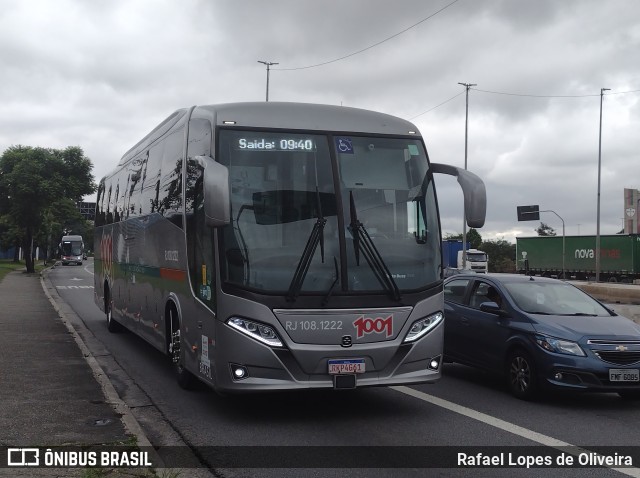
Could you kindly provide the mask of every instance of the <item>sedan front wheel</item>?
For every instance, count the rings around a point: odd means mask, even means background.
[[[514,396],[520,399],[527,400],[531,400],[536,396],[538,389],[534,362],[530,355],[522,349],[518,349],[511,352],[506,363],[506,369],[509,389]]]

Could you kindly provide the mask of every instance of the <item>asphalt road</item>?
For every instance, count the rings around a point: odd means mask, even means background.
[[[429,454],[440,447],[444,454],[470,450],[463,447],[487,447],[484,452],[496,455],[507,449],[535,458],[546,456],[565,446],[578,446],[590,450],[607,446],[602,455],[627,454],[625,447],[640,445],[640,402],[624,401],[615,394],[552,395],[534,403],[524,402],[511,397],[498,379],[457,364],[445,364],[443,380],[433,385],[368,389],[345,392],[323,391],[220,397],[204,386],[190,392],[179,389],[167,358],[131,333],[110,334],[107,330],[104,315],[93,303],[93,270],[91,260],[80,266],[56,267],[49,275],[59,299],[69,305],[90,331],[85,340],[123,399],[131,408],[152,443],[162,452],[171,453],[173,446],[187,444],[205,468],[215,461],[220,446],[230,446],[229,452],[260,456],[265,450],[257,447],[270,446],[283,456],[291,455],[293,466],[298,466],[304,453],[317,453],[320,461],[304,472],[305,476],[524,476],[553,476],[572,477],[640,476],[639,468],[534,468],[475,468],[455,467],[435,470],[408,468],[401,462],[398,468],[378,468],[371,448],[365,448],[359,460],[366,461],[369,452],[373,468],[333,469],[332,457],[344,447],[380,447],[378,453],[396,453],[403,457],[407,446],[411,452]],[[300,469],[219,469],[209,466],[214,476],[300,476]],[[634,466],[640,467],[640,448],[635,448]],[[322,463],[327,449],[331,455]],[[528,447],[525,452],[511,447]]]

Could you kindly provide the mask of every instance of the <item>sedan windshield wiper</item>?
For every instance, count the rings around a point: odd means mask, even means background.
[[[324,236],[323,232],[327,221],[323,216],[321,207],[320,194],[316,186],[316,216],[317,220],[312,230],[304,249],[288,290],[287,297],[287,301],[295,301],[299,295],[302,285],[307,274],[316,250],[319,243],[321,252],[321,259],[324,264]]]
[[[575,312],[577,313],[567,313],[559,314],[557,315],[568,316],[581,316],[596,317],[597,315],[598,314],[579,312]]]
[[[357,212],[352,191],[350,191],[350,205],[351,221],[349,228],[353,237],[354,248],[355,252],[356,264],[359,265],[360,261],[360,252],[362,252],[367,262],[378,280],[389,293],[393,300],[398,301],[402,298],[398,287],[391,273],[364,226],[357,218]]]

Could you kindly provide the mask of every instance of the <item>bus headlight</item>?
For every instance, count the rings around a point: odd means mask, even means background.
[[[413,323],[403,342],[412,342],[417,340],[422,337],[428,333],[445,319],[442,311],[425,318],[420,319]]]
[[[283,345],[275,330],[270,326],[262,323],[256,322],[246,319],[236,317],[232,317],[225,322],[231,327],[256,340],[272,347],[282,347]]]

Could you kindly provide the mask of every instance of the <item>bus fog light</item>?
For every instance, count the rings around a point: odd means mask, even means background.
[[[234,364],[230,364],[232,372],[233,378],[235,380],[240,380],[244,379],[248,377],[248,370],[243,366]]]

